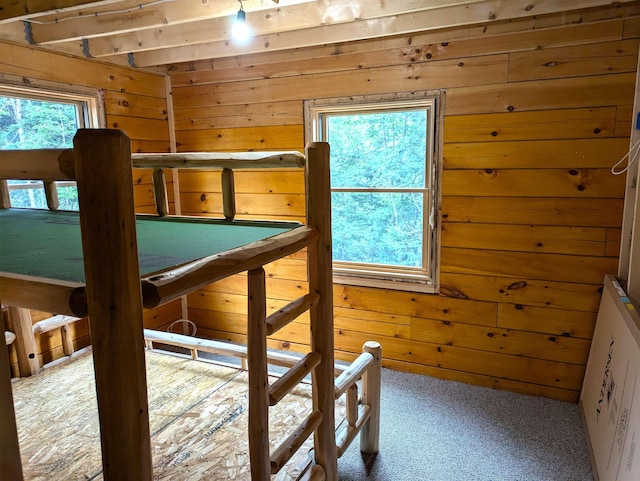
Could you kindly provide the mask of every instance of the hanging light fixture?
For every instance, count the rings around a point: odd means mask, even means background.
[[[239,42],[244,42],[248,40],[251,36],[252,32],[249,26],[246,22],[246,14],[243,8],[242,0],[237,0],[240,4],[240,8],[236,15],[236,19],[232,26],[232,30],[231,31],[233,39]]]

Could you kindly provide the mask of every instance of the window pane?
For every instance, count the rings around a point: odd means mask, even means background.
[[[0,96],[0,149],[7,150],[18,149],[67,148],[73,146],[73,138],[78,127],[77,105],[72,103],[30,99],[18,97]],[[12,207],[33,208],[47,208],[46,199],[41,181],[9,181],[10,189],[10,198]],[[60,209],[67,210],[78,210],[76,186],[67,186],[58,190]]]
[[[77,188],[74,184],[73,186],[58,187],[59,209],[64,210],[72,210],[76,211],[79,210],[78,196],[77,192]]]
[[[9,186],[19,184],[21,188],[10,189],[10,199],[12,207],[27,208],[39,208],[46,209],[47,207],[46,199],[41,181],[17,181],[15,182],[9,181]],[[33,185],[33,187],[27,187],[26,184]]]
[[[423,234],[423,193],[363,193],[333,192],[332,200],[333,258],[337,261],[380,264],[394,266],[422,268]]]
[[[18,149],[55,148],[72,147],[73,137],[77,128],[76,105],[64,103],[0,96],[0,148],[5,150]]]
[[[408,188],[425,188],[426,142],[427,118],[425,109],[416,110],[369,113],[361,113],[349,115],[327,115],[326,120],[326,137],[331,146],[331,187],[379,188],[399,187]]]

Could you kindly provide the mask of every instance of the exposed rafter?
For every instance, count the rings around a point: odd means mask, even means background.
[[[640,4],[637,0],[392,0],[241,0],[255,36],[247,44],[239,45],[230,40],[230,25],[240,7],[237,0],[24,0],[10,2],[9,6],[0,6],[0,39],[33,44],[58,51],[142,67],[160,66],[169,64],[323,45],[469,25],[484,25],[495,22],[620,4]]]
[[[10,21],[21,20],[25,20],[54,12],[60,12],[71,11],[86,8],[97,7],[110,4],[117,4],[122,0],[23,0],[21,1],[4,2],[0,9],[0,24]]]
[[[361,26],[366,24],[375,25],[383,33],[388,28],[391,34],[405,32],[402,26],[398,24],[409,18],[411,30],[416,28],[416,23],[425,22],[426,26],[432,25],[428,18],[434,14],[440,21],[446,16],[451,0],[432,0],[428,2],[417,2],[413,0],[396,0],[392,2],[369,2],[358,4],[351,2],[334,3],[316,2],[307,2],[285,8],[280,7],[247,14],[247,19],[256,35],[260,37],[295,32],[304,32],[308,29],[345,24],[349,24],[355,30],[362,31]],[[154,50],[215,42],[228,42],[233,17],[226,16],[192,23],[132,32],[125,34],[91,39],[89,43],[92,56],[100,57],[123,53]],[[458,10],[484,3],[484,0],[466,0],[453,8]],[[324,43],[331,39],[310,37],[304,41]],[[294,40],[292,45],[298,46],[299,40]],[[299,36],[309,37],[305,32]],[[429,2],[429,8],[424,7]],[[291,40],[291,35],[285,36]],[[417,21],[410,18],[417,17]]]
[[[176,25],[191,24],[205,20],[233,16],[238,10],[238,3],[233,1],[179,1],[173,0],[156,3],[146,1],[149,7],[139,8],[140,0],[134,0],[119,5],[119,10],[130,10],[125,14],[108,17],[108,9],[102,10],[103,16],[79,15],[57,15],[52,18],[46,18],[46,23],[33,22],[32,29],[34,41],[43,45],[103,36],[112,36],[152,29],[166,29]],[[249,13],[272,9],[277,0],[242,0],[244,10]],[[316,0],[281,0],[281,7],[313,2]]]
[[[134,60],[137,66],[150,66],[250,54],[344,42],[366,38],[375,38],[445,28],[520,18],[531,16],[533,11],[538,15],[567,11],[568,4],[576,5],[576,9],[605,5],[611,3],[594,0],[566,0],[555,2],[547,1],[511,0],[507,2],[500,0],[484,0],[471,4],[467,2],[444,6],[439,8],[377,18],[369,20],[360,20],[329,25],[322,24],[305,28],[301,26],[296,30],[273,33],[254,37],[249,44],[241,46],[225,40],[185,46],[138,52],[134,54]]]

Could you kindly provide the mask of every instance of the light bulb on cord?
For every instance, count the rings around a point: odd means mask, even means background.
[[[235,22],[233,23],[231,32],[233,38],[237,41],[242,42],[246,41],[250,38],[252,33],[250,28],[246,22],[246,14],[243,8],[242,1],[238,0],[240,4],[240,9],[237,13]]]

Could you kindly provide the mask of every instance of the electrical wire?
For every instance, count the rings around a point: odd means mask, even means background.
[[[173,321],[167,328],[167,332],[172,333],[174,333],[174,326],[179,323],[185,323],[190,327],[192,328],[192,332],[190,332],[186,335],[193,336],[195,336],[197,331],[197,327],[195,323],[191,320],[179,319],[180,320]]]
[[[59,18],[49,21],[40,21],[32,19],[26,21],[38,25],[46,25],[59,23],[65,21],[83,18],[98,17],[117,14],[126,14],[163,3],[173,2],[176,0],[155,0],[145,4],[139,4],[133,8],[100,12],[96,12],[92,14],[84,15],[78,15]]]
[[[637,159],[640,152],[640,139],[638,139],[632,146],[626,154],[617,162],[612,167],[610,172],[614,175],[620,175],[626,172]],[[628,156],[629,159],[626,166],[621,170],[615,170]]]

